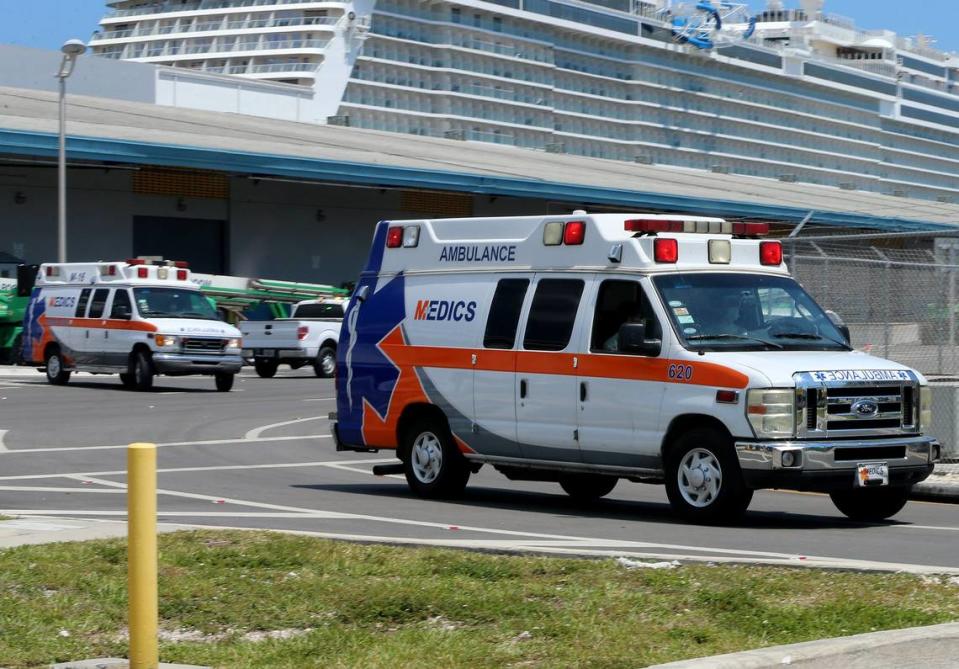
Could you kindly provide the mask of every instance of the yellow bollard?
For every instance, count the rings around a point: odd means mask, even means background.
[[[156,445],[148,443],[135,443],[130,445],[127,452],[128,482],[128,566],[129,629],[130,645],[129,653],[130,669],[158,669],[157,533],[156,528],[157,504],[156,479]]]

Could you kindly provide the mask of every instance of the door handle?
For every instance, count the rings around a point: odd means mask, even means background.
[[[586,382],[580,382],[580,401],[585,402],[587,398],[587,386]]]
[[[109,330],[105,330],[104,333],[104,338],[107,339],[109,338]]]
[[[523,378],[520,382],[520,399],[527,397],[527,381]]]

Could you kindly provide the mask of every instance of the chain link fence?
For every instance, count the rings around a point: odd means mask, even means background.
[[[951,461],[959,462],[959,427],[957,423],[959,396],[959,236],[850,235],[845,237],[788,238],[783,240],[786,261],[793,275],[823,307],[836,313],[849,327],[854,349],[899,362],[921,372],[934,381],[934,435],[941,440]]]

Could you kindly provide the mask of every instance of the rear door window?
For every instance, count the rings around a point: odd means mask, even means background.
[[[103,315],[110,291],[109,289],[97,289],[93,294],[92,300],[90,304],[89,315],[90,318],[101,318]]]
[[[484,336],[484,347],[496,349],[513,349],[521,311],[529,283],[529,279],[502,279],[498,283],[492,300]]]
[[[523,347],[528,350],[561,351],[568,346],[575,323],[578,308],[584,287],[584,281],[577,279],[543,279],[538,282],[530,310],[524,337]]]

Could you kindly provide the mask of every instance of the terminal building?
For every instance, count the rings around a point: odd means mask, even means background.
[[[341,284],[356,279],[379,219],[569,213],[572,209],[678,212],[778,223],[781,233],[796,225],[893,231],[953,229],[959,220],[959,98],[957,57],[934,50],[929,41],[858,30],[848,21],[822,13],[821,2],[790,10],[771,2],[749,39],[709,50],[674,40],[664,6],[639,0],[472,0],[317,2],[302,0],[125,0],[113,3],[68,82],[68,259],[79,261],[147,255],[188,260],[197,271]],[[0,45],[0,251],[29,262],[50,261],[56,255],[57,53]]]

